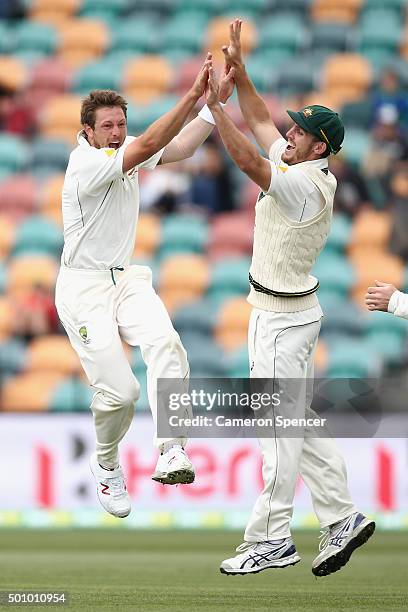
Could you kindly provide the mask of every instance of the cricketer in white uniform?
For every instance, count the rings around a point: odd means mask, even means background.
[[[287,111],[294,122],[284,140],[275,126],[265,105],[246,73],[240,50],[240,19],[231,24],[229,48],[223,47],[226,61],[234,73],[240,106],[246,121],[260,146],[269,153],[269,159],[262,158],[256,147],[240,132],[218,103],[218,86],[211,66],[207,102],[227,151],[238,166],[262,189],[256,204],[253,256],[250,271],[251,288],[248,300],[253,306],[249,327],[248,340],[251,377],[273,379],[309,379],[313,377],[313,362],[322,316],[316,293],[318,282],[310,273],[318,255],[324,246],[330,229],[336,180],[328,168],[328,154],[339,152],[345,130],[337,113],[316,104],[295,112]],[[307,427],[304,437],[288,438],[277,435],[274,428],[275,436],[259,440],[263,458],[264,489],[257,500],[246,528],[243,544],[237,548],[238,555],[222,562],[220,572],[228,574],[256,573],[265,569],[293,565],[300,561],[290,531],[296,482],[299,472],[311,493],[314,509],[325,534],[320,547],[321,552],[313,562],[312,570],[315,575],[322,576],[335,572],[347,563],[354,549],[363,544],[374,532],[375,524],[356,510],[347,487],[345,464],[333,440],[326,437],[311,437]],[[311,394],[306,383],[298,388],[297,405],[301,407],[303,417],[316,416],[310,409]],[[286,408],[283,400],[281,412]]]
[[[399,291],[394,285],[376,280],[375,282],[375,286],[368,287],[365,299],[366,304],[369,310],[372,311],[376,310],[391,313],[398,317],[408,319],[408,294]]]
[[[98,497],[105,510],[116,516],[126,517],[131,509],[122,469],[119,464],[118,446],[131,424],[140,387],[130,367],[122,343],[140,347],[147,369],[148,395],[154,421],[157,422],[157,395],[156,382],[159,377],[188,378],[189,368],[186,353],[163,304],[153,288],[151,270],[146,266],[130,265],[134,246],[139,205],[138,171],[142,168],[153,170],[158,163],[172,162],[191,156],[213,129],[213,122],[207,107],[180,131],[187,117],[202,94],[208,80],[208,67],[212,60],[209,54],[191,89],[173,109],[154,123],[139,138],[127,137],[126,116],[126,102],[118,93],[108,90],[94,90],[83,102],[81,112],[82,131],[78,134],[78,145],[71,154],[64,182],[62,202],[65,241],[56,289],[56,304],[59,316],[95,392],[91,403],[96,433],[96,451],[91,458],[91,470],[96,480]],[[195,479],[194,469],[184,450],[186,438],[155,440],[161,452],[152,479],[165,484],[190,483]],[[222,87],[226,100],[234,88],[230,77],[225,76]]]

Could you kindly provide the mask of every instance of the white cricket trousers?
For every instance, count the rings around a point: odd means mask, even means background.
[[[345,463],[332,438],[309,437],[306,429],[304,438],[287,438],[278,436],[259,439],[263,460],[263,470],[264,488],[256,502],[245,532],[245,541],[254,542],[273,540],[289,536],[296,482],[299,473],[310,491],[315,512],[322,528],[330,525],[352,514],[356,509],[351,500],[347,485]],[[274,379],[302,379],[313,378],[313,367],[314,355],[321,324],[320,315],[316,320],[302,323],[298,313],[276,313],[254,308],[251,314],[248,337],[251,377]],[[310,408],[312,397],[311,384],[295,386],[300,396],[298,406],[304,406],[303,417],[309,418],[318,416]],[[278,413],[285,415],[284,397]]]
[[[134,415],[134,405],[140,394],[140,385],[133,374],[122,344],[122,340],[132,346],[140,346],[142,355],[147,367],[147,386],[149,402],[155,425],[157,427],[157,379],[162,377],[188,379],[189,369],[186,353],[161,300],[152,287],[152,272],[147,266],[132,265],[122,270],[83,270],[61,267],[56,284],[56,305],[59,317],[78,356],[91,385],[96,390],[91,403],[96,433],[96,448],[98,460],[104,467],[113,468],[119,464],[118,445],[129,428]],[[163,438],[154,440],[159,447],[171,441]],[[178,443],[185,444],[185,438],[179,438]]]

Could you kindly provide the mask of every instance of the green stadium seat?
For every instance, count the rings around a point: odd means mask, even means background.
[[[268,8],[273,10],[278,16],[283,12],[287,11],[295,14],[302,17],[307,18],[312,1],[313,0],[271,0],[268,4]]]
[[[381,332],[392,334],[400,338],[406,338],[408,334],[408,322],[404,319],[397,317],[390,316],[388,313],[374,311],[366,314],[365,327],[365,332],[367,337],[373,336]]]
[[[228,376],[234,378],[247,378],[249,375],[249,363],[248,350],[246,346],[227,356],[226,360],[226,364],[227,372]]]
[[[317,70],[314,70],[310,57],[306,57],[305,59],[299,58],[295,58],[285,63],[280,67],[280,71],[278,79],[277,88],[281,96],[289,96],[297,94],[306,93],[315,90],[317,85],[316,80]]]
[[[72,91],[78,94],[83,95],[87,95],[91,89],[111,89],[118,90],[121,84],[122,72],[117,64],[118,60],[115,61],[109,58],[103,58],[95,62],[89,63],[77,71],[73,76]]]
[[[334,251],[337,253],[344,253],[347,246],[349,244],[351,232],[351,220],[343,213],[336,213],[333,215],[331,227],[327,242],[324,249],[324,255],[328,253],[328,251]]]
[[[11,27],[9,27],[8,23],[4,22],[0,20],[0,55],[7,55],[11,53],[14,47],[13,40],[14,36]]]
[[[290,49],[268,49],[264,50],[260,50],[258,55],[255,53],[248,57],[245,63],[246,65],[246,69],[257,90],[262,93],[268,93],[276,87],[279,73],[279,65],[281,61],[285,61],[288,57],[292,57],[293,55]],[[275,54],[271,57],[271,53]]]
[[[88,385],[77,378],[69,378],[58,385],[51,397],[49,408],[50,411],[55,412],[86,412],[89,410],[94,390]]]
[[[81,17],[106,19],[108,22],[112,22],[116,18],[120,16],[123,11],[127,8],[127,0],[82,0],[79,13]]]
[[[213,332],[216,316],[216,309],[210,300],[203,299],[180,307],[172,314],[172,320],[175,328],[180,334],[187,333],[197,333],[208,336],[211,336]]]
[[[224,14],[228,14],[241,16],[250,14],[256,18],[261,16],[260,15],[265,9],[269,8],[270,0],[225,0],[222,6],[222,10]]]
[[[357,128],[349,128],[346,133],[343,148],[344,157],[355,166],[358,167],[366,154],[370,145],[370,135],[365,130]]]
[[[190,0],[187,2],[184,0],[178,0],[175,4],[173,10],[173,16],[181,14],[187,14],[190,12],[197,14],[201,13],[204,16],[208,18],[217,14],[224,10],[220,5],[219,0]]]
[[[265,19],[260,26],[259,31],[259,39],[258,44],[261,49],[280,48],[278,49],[286,48],[294,52],[299,52],[306,45],[307,39],[307,33],[300,18],[294,15],[287,17],[274,17]]]
[[[355,274],[352,266],[346,257],[340,253],[330,250],[325,250],[318,259],[311,273],[318,278],[321,286],[325,291],[332,291],[334,294],[345,297],[352,287],[355,281]]]
[[[313,50],[321,49],[336,53],[350,50],[355,33],[353,28],[346,24],[333,22],[319,22],[311,25],[311,39],[310,43]]]
[[[393,333],[389,333],[385,331],[379,331],[367,337],[366,342],[370,350],[385,360],[388,365],[396,365],[400,362],[405,350],[405,343],[404,338],[398,336]]]
[[[0,374],[3,375],[17,374],[25,369],[27,362],[27,350],[26,345],[23,341],[16,338],[11,338],[4,342],[0,343]]]
[[[48,138],[38,137],[32,141],[31,150],[31,157],[30,168],[34,174],[44,176],[48,174],[55,174],[59,172],[65,172],[71,150],[66,141]]]
[[[32,252],[50,255],[56,257],[60,255],[63,244],[63,238],[61,230],[56,224],[49,220],[40,216],[33,215],[20,224],[16,229],[14,246],[12,250],[12,255],[15,256],[25,254]]]
[[[208,225],[201,218],[190,215],[169,215],[164,218],[161,227],[161,242],[158,251],[158,258],[162,259],[169,255],[186,252],[199,253],[203,253],[208,237]]]
[[[367,16],[374,12],[375,13],[379,10],[384,10],[386,6],[386,11],[389,13],[393,12],[397,18],[403,18],[405,10],[407,6],[407,0],[365,0],[361,8],[361,15],[363,19]]]
[[[14,46],[13,53],[18,54],[20,58],[22,52],[35,52],[43,56],[54,54],[57,46],[58,38],[56,29],[50,25],[27,20],[19,23],[14,30]]]
[[[379,370],[381,363],[380,357],[375,355],[369,350],[369,346],[360,340],[354,339],[343,340],[338,339],[336,342],[329,346],[328,367],[326,375],[331,378],[358,378],[374,376],[378,375]]]
[[[148,398],[147,387],[146,366],[142,358],[141,353],[139,347],[135,347],[137,348],[133,348],[131,358],[131,365],[132,371],[139,383],[140,387],[140,395],[137,401],[136,406],[137,411],[149,411],[149,402]]]
[[[136,135],[141,133],[158,118],[167,112],[177,104],[178,100],[177,96],[162,96],[152,103],[144,105],[137,105],[129,104],[128,106],[127,121],[129,134]]]
[[[344,300],[340,307],[340,302],[334,303],[332,307],[325,307],[324,316],[321,333],[322,338],[327,339],[340,336],[349,336],[359,337],[363,334],[364,326],[363,320],[361,312],[353,302]]]
[[[216,301],[217,304],[221,304],[224,300],[230,297],[242,295],[247,295],[249,287],[248,282],[248,274],[250,266],[250,258],[241,258],[225,259],[215,263],[211,271],[211,275],[210,284],[208,290],[208,296]]]
[[[174,9],[174,0],[126,0],[126,6],[123,12],[127,15],[130,15],[136,18],[142,14],[150,13],[154,15],[167,16]]]
[[[175,49],[183,49],[187,51],[191,54],[199,53],[203,45],[206,26],[208,21],[206,16],[201,13],[196,14],[188,11],[187,13],[179,14],[167,21],[161,30],[159,51],[166,55],[168,50]]]
[[[147,15],[139,18],[133,18],[118,21],[116,28],[111,34],[111,51],[129,51],[133,53],[150,53],[155,51],[157,47],[157,30],[159,23],[156,17]]]
[[[348,127],[368,129],[370,127],[372,115],[372,103],[370,99],[364,99],[359,101],[347,103],[341,108],[341,116],[344,124]]]
[[[195,378],[204,377],[222,377],[226,376],[226,366],[223,353],[213,340],[207,336],[195,333],[185,333],[180,336],[186,350],[190,367],[190,376]]]
[[[10,134],[2,133],[0,135],[0,180],[13,173],[22,172],[27,168],[29,160],[29,148],[22,138]]]
[[[388,18],[389,12],[378,11],[379,15],[363,21],[361,24],[358,35],[358,50],[363,53],[379,49],[395,54],[398,48],[402,38],[402,30],[398,19],[395,19],[393,14]]]

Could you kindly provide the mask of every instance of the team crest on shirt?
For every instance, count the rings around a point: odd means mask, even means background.
[[[115,154],[115,149],[104,149],[105,152],[108,157],[110,157]]]
[[[288,169],[288,167],[280,165],[279,164],[278,168],[281,172],[285,173]]]
[[[85,326],[81,326],[79,330],[79,333],[85,345],[90,343],[90,339],[88,337],[87,327]]]
[[[302,111],[305,117],[309,117],[312,116],[313,112],[313,109],[309,108],[307,108]]]

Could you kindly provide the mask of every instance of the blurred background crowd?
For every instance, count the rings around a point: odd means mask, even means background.
[[[88,410],[91,393],[56,314],[53,294],[62,246],[61,189],[70,151],[75,146],[81,98],[94,88],[118,89],[129,101],[128,132],[136,135],[173,105],[191,84],[208,48],[221,66],[221,45],[228,42],[228,25],[232,17],[244,18],[242,37],[247,69],[283,134],[288,126],[285,110],[316,102],[340,111],[347,129],[342,152],[330,160],[330,167],[338,180],[333,227],[327,246],[316,264],[315,274],[320,280],[319,296],[325,315],[316,360],[317,375],[333,377],[397,376],[403,384],[408,364],[408,322],[382,313],[367,313],[362,302],[366,288],[378,279],[408,290],[408,16],[404,0],[163,0],[0,0],[0,411],[47,411]],[[191,159],[141,174],[141,210],[133,262],[152,266],[156,288],[164,301],[188,351],[192,376],[248,376],[246,336],[250,307],[246,301],[257,188],[230,162],[215,132]],[[144,367],[139,350],[127,348],[131,365],[143,388],[140,407],[147,408]],[[240,128],[246,132],[235,95],[226,108]]]

